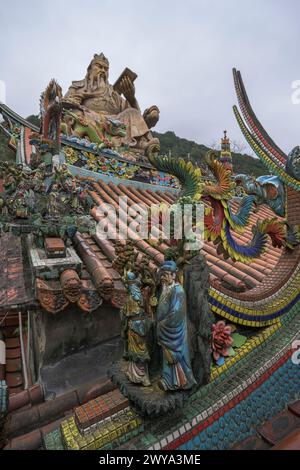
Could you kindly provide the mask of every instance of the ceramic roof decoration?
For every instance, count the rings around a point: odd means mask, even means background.
[[[150,133],[160,117],[156,104],[141,113],[135,94],[136,74],[127,68],[113,86],[108,81],[109,62],[102,52],[94,56],[83,80],[73,82],[65,96],[56,80],[51,80],[40,100],[41,127],[36,127],[0,102],[1,124],[17,154],[15,163],[1,162],[0,168],[0,444],[4,449],[93,450],[135,449],[164,450],[299,448],[300,407],[297,398],[300,381],[296,340],[300,333],[300,228],[299,147],[295,148],[287,155],[278,147],[264,129],[252,109],[240,72],[232,70],[239,108],[234,106],[236,120],[249,145],[272,173],[255,179],[248,175],[235,173],[227,130],[221,140],[221,152],[209,151],[199,167],[184,159],[161,155],[159,141]],[[190,230],[177,235],[188,221]],[[279,423],[281,417],[287,424],[283,430]]]

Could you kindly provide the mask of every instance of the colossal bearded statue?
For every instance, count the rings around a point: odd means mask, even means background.
[[[113,87],[108,81],[109,71],[109,62],[102,52],[100,55],[95,54],[93,59],[88,67],[86,77],[80,81],[73,81],[69,89],[64,98],[64,107],[73,108],[77,114],[88,122],[101,123],[105,126],[107,121],[114,122],[119,121],[126,125],[126,135],[120,138],[118,142],[119,146],[125,145],[144,153],[151,151],[155,148],[159,151],[159,140],[153,137],[149,129],[155,125],[159,118],[159,110],[156,105],[148,108],[142,116],[135,94],[135,87],[133,81],[137,76],[127,68],[123,73]]]

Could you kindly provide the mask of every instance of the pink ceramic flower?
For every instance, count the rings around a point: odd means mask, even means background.
[[[230,326],[226,325],[224,321],[219,321],[212,326],[212,343],[213,357],[216,362],[221,356],[228,356],[229,350],[233,343],[233,340],[231,336],[232,331]]]

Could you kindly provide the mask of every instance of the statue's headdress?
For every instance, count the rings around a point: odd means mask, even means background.
[[[128,271],[127,274],[127,280],[130,281],[135,281],[136,279],[136,274],[130,271]]]
[[[109,62],[108,60],[102,52],[99,54],[95,54],[93,59],[90,64],[88,68],[89,69],[93,64],[98,63],[102,63],[109,67]]]
[[[178,272],[177,271],[177,266],[175,262],[170,260],[166,261],[165,261],[160,268],[161,271],[168,271],[174,273]]]

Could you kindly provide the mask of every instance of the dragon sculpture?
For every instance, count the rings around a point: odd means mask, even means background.
[[[248,226],[251,212],[257,202],[255,195],[249,194],[245,195],[240,202],[237,210],[233,210],[233,202],[234,190],[236,186],[230,170],[226,169],[218,159],[217,154],[210,150],[206,156],[206,162],[214,177],[215,182],[206,182],[202,177],[200,168],[195,168],[192,163],[182,159],[176,160],[169,157],[149,156],[150,163],[159,170],[170,173],[178,178],[182,188],[177,203],[191,203],[196,204],[201,201],[205,207],[204,224],[205,228],[204,232],[206,240],[211,241],[217,246],[218,253],[237,261],[249,263],[255,258],[260,257],[265,250],[268,238],[270,238],[274,247],[283,247],[287,249],[293,249],[300,241],[300,233],[298,227],[293,227],[285,220],[280,220],[276,217],[260,220],[252,227],[253,237],[250,243],[246,245],[240,244],[234,234],[242,234]]]
[[[61,102],[62,96],[62,90],[60,86],[56,81],[57,80],[52,79],[46,89],[42,94],[40,100],[40,105],[41,127],[40,132],[45,140],[48,140],[54,143],[56,150],[60,148],[60,129],[62,106]]]
[[[249,175],[242,174],[234,175],[234,179],[238,187],[242,188],[246,194],[249,194],[255,196],[256,205],[265,204],[269,206],[278,216],[283,217],[285,216],[285,189],[283,184],[277,176],[271,175],[266,175],[260,176],[256,179]]]
[[[126,136],[126,126],[121,121],[106,117],[104,122],[92,122],[92,120],[88,120],[83,116],[76,114],[73,110],[65,109],[64,108],[61,126],[61,130],[62,134],[68,137],[75,136],[81,138],[88,138],[90,142],[97,144],[98,149],[114,147],[114,138],[121,138]]]
[[[192,201],[197,204],[200,200],[205,205],[204,232],[206,239],[216,244],[218,253],[237,261],[248,263],[261,256],[265,249],[269,236],[274,247],[282,247],[291,251],[300,241],[300,231],[297,225],[293,226],[285,219],[278,218],[285,216],[285,194],[284,183],[299,191],[300,187],[300,147],[295,147],[288,156],[275,144],[263,128],[254,114],[247,96],[240,73],[234,69],[233,72],[238,101],[248,127],[242,119],[236,106],[233,109],[239,125],[248,143],[273,174],[261,177],[255,180],[245,175],[238,175],[233,178],[232,172],[219,161],[216,153],[209,151],[206,156],[206,162],[214,177],[215,182],[207,182],[202,177],[200,168],[194,168],[191,162],[187,162],[182,159],[178,160],[167,157],[149,156],[150,162],[160,171],[164,171],[175,175],[180,181],[182,190],[177,202],[185,202]],[[248,228],[251,211],[259,204],[267,203],[274,212],[274,217],[262,220],[258,220],[252,228],[253,236],[251,242],[246,245],[238,243],[236,234],[241,234]],[[246,193],[240,201],[238,207],[234,210],[233,197],[237,185],[241,185]]]

